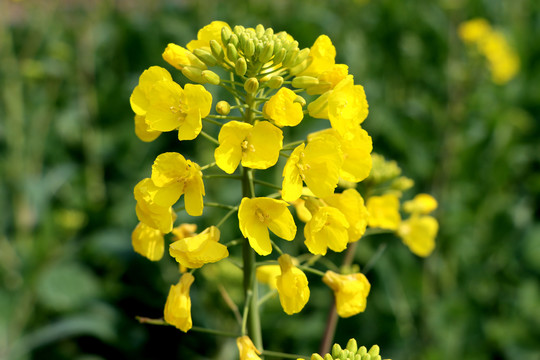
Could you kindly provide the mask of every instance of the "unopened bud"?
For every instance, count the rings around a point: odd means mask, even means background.
[[[284,81],[283,77],[279,76],[273,76],[268,80],[267,85],[269,88],[276,89],[282,86]]]
[[[339,357],[340,360],[347,360],[349,356],[349,351],[345,349],[343,349]]]
[[[211,41],[210,39],[210,46],[213,56],[217,59],[221,61],[224,57],[224,54],[222,46],[216,40],[212,39]]]
[[[228,115],[230,112],[231,107],[229,103],[226,101],[222,101],[224,100],[220,101],[216,104],[216,112],[221,115]]]
[[[373,345],[370,349],[368,353],[370,355],[373,357],[379,355],[380,349],[378,345]]]
[[[332,356],[333,355],[327,354],[324,356],[324,360],[334,360]]]
[[[239,39],[237,35],[233,33],[230,38],[229,43],[230,44],[232,44],[235,48],[238,44],[239,42]]]
[[[250,58],[254,55],[255,51],[255,41],[252,39],[250,39],[246,44],[244,48],[244,53],[246,57]]]
[[[299,77],[295,77],[292,81],[292,86],[296,88],[305,88],[303,89],[313,86],[315,86],[319,84],[319,80],[317,78],[309,76],[297,76]]]
[[[231,38],[232,33],[229,27],[224,26],[226,27],[222,27],[221,32],[221,37],[223,44],[227,45],[229,42]]]
[[[300,50],[293,65],[292,66],[298,65],[299,64],[308,58],[308,57],[310,53],[310,49],[309,48],[305,48],[301,50]]]
[[[284,66],[289,67],[290,65],[295,63],[296,56],[298,56],[299,50],[298,48],[292,50],[290,49],[288,50],[286,55],[283,61]]]
[[[268,37],[268,38],[272,38],[274,34],[274,30],[271,28],[267,28],[265,31],[264,35]]]
[[[235,64],[235,70],[236,74],[240,76],[244,76],[246,73],[247,69],[247,65],[246,61],[243,57],[239,57],[241,58],[238,58]]]
[[[227,58],[235,64],[238,58],[238,54],[235,45],[232,44],[232,42],[227,45]]]
[[[240,35],[245,32],[245,30],[244,26],[238,25],[236,25],[233,29],[234,34],[238,36],[239,39],[240,37]]]
[[[259,83],[257,79],[253,77],[251,78],[250,78],[245,82],[244,87],[245,91],[250,94],[254,94],[258,90],[259,86]]]
[[[298,95],[293,102],[293,103],[297,103],[301,104],[302,107],[306,105],[306,101],[302,96]]]
[[[246,33],[244,32],[239,35],[239,45],[241,49],[245,50],[246,46],[246,43],[250,41],[249,35]]]
[[[368,354],[363,355],[361,359],[364,360],[371,360],[371,356],[368,352]]]
[[[347,343],[346,349],[347,349],[352,353],[356,354],[357,350],[358,350],[358,346],[356,340],[353,338],[351,338]]]
[[[263,25],[262,24],[258,24],[255,29],[256,34],[257,38],[262,38],[265,33],[265,29]]]
[[[281,48],[281,50],[275,54],[273,61],[273,64],[277,65],[278,64],[282,63],[287,54],[287,50],[285,48]]]
[[[337,343],[333,345],[332,350],[332,356],[335,358],[339,358],[340,355],[342,351],[342,349],[339,344],[337,344]]]
[[[357,354],[356,354],[353,359],[354,360],[361,360],[362,356],[363,355]]]
[[[277,54],[283,47],[282,43],[279,39],[275,39],[277,40],[274,40],[274,55],[278,55]]]
[[[291,75],[295,75],[300,73],[307,69],[313,60],[312,58],[309,58],[307,59],[291,68],[290,68],[289,72]]]
[[[207,65],[209,66],[213,66],[217,64],[217,60],[212,54],[205,50],[200,48],[196,48],[198,49],[194,49],[193,53],[203,62]]]
[[[208,83],[215,85],[219,85],[220,83],[220,79],[219,75],[214,72],[210,70],[203,70],[202,72],[202,76],[204,80]]]
[[[259,56],[259,62],[264,63],[268,62],[273,55],[273,49],[274,45],[273,42],[267,42],[264,46]]]
[[[366,354],[367,354],[367,348],[364,346],[362,346],[358,349],[357,354],[358,354],[362,356]]]
[[[190,80],[194,82],[202,84],[206,83],[206,81],[203,77],[202,74],[202,70],[198,68],[189,66],[185,66],[187,67],[183,67],[181,71],[183,75],[187,77]]]
[[[402,176],[393,180],[391,184],[391,188],[395,190],[402,191],[408,190],[409,189],[414,186],[414,181],[411,179],[404,176]]]

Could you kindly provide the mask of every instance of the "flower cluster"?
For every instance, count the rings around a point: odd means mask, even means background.
[[[506,83],[516,76],[520,67],[520,59],[501,32],[494,30],[486,20],[481,18],[477,18],[462,23],[459,28],[459,35],[465,43],[476,46],[477,50],[488,60],[493,82],[497,84],[502,84]]]
[[[163,54],[163,59],[191,81],[182,88],[165,68],[154,65],[143,72],[130,98],[131,106],[135,114],[135,133],[142,141],[153,141],[163,132],[176,131],[180,141],[204,138],[213,146],[214,158],[203,166],[177,152],[159,154],[153,163],[150,176],[135,185],[136,213],[140,222],[132,233],[134,251],[153,261],[161,260],[165,249],[165,239],[170,237],[169,252],[184,272],[177,285],[172,285],[165,305],[164,320],[185,332],[192,329],[190,289],[195,280],[194,270],[229,257],[230,246],[241,245],[246,299],[244,314],[253,318],[258,305],[256,278],[277,292],[284,312],[290,315],[300,312],[310,300],[307,272],[319,275],[334,294],[337,313],[342,317],[349,317],[365,311],[370,284],[364,273],[338,273],[336,267],[322,271],[312,266],[328,252],[354,251],[354,244],[365,235],[368,227],[394,231],[414,253],[425,257],[433,250],[437,221],[427,214],[436,208],[435,200],[425,194],[403,204],[403,210],[412,215],[403,222],[399,213],[401,192],[413,185],[412,181],[400,175],[399,169],[372,152],[372,139],[361,126],[368,115],[368,105],[363,87],[355,82],[346,65],[336,63],[336,50],[328,36],[321,35],[310,48],[301,48],[291,35],[258,25],[256,28],[232,27],[223,22],[215,21],[200,30],[196,38],[185,46],[169,44]],[[213,177],[241,180],[242,196],[235,204],[222,204],[205,201],[205,188]],[[244,317],[241,336],[237,340],[241,359],[256,359],[263,348],[256,328]],[[174,224],[185,215],[201,216],[209,205],[229,210],[222,219],[198,233],[195,224]],[[327,125],[326,129],[309,134],[303,139],[286,139],[287,128],[300,126],[306,120]],[[236,212],[242,241],[220,242],[220,227]],[[216,102],[215,114],[211,114],[213,99],[207,85],[218,86],[235,98],[235,106],[223,100]],[[295,254],[284,253],[277,238],[287,241],[302,240],[306,251]],[[273,184],[260,180],[256,174],[276,169],[281,172],[281,184]],[[255,184],[268,190],[255,192]],[[258,257],[265,257],[264,265],[257,261]],[[279,254],[277,259],[271,256],[274,250]],[[181,198],[184,204],[176,205]]]

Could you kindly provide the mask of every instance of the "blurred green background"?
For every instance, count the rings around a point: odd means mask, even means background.
[[[389,246],[368,277],[372,285],[366,313],[339,322],[336,341],[344,345],[351,336],[366,345],[379,344],[386,359],[540,359],[540,90],[540,2],[533,0],[444,0],[226,1],[204,0],[164,1],[14,1],[0,0],[0,359],[233,359],[238,356],[234,340],[196,333],[184,334],[174,328],[138,324],[135,315],[160,318],[169,286],[179,277],[173,259],[153,264],[132,251],[130,235],[137,221],[134,210],[133,186],[148,174],[156,154],[171,150],[194,156],[212,154],[205,141],[178,144],[173,134],[165,134],[152,144],[143,143],[134,136],[129,97],[143,70],[154,64],[170,68],[160,56],[168,42],[184,45],[196,36],[197,30],[214,20],[254,27],[258,23],[291,33],[302,47],[309,47],[320,33],[329,35],[337,49],[337,61],[348,64],[356,82],[365,86],[371,113],[364,124],[374,141],[375,151],[398,161],[405,174],[417,182],[407,196],[426,191],[438,198],[440,230],[435,253],[427,259],[417,258],[394,237],[374,236],[361,241],[356,262],[365,265],[381,243]],[[276,301],[269,302],[263,315],[265,345],[271,350],[308,354],[317,351],[331,295],[319,280],[313,281],[311,302],[301,314],[287,318]],[[522,61],[518,76],[505,85],[492,84],[485,60],[461,42],[456,32],[460,22],[481,16],[504,33]],[[235,284],[240,276],[224,262],[207,268],[192,290],[194,324],[218,328],[235,327],[234,317],[221,298],[219,284]],[[230,289],[234,301],[242,296]]]

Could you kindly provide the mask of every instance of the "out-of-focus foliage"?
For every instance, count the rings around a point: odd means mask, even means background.
[[[438,200],[440,229],[435,252],[425,260],[411,256],[398,239],[377,235],[360,242],[356,262],[364,266],[379,248],[387,248],[367,277],[375,278],[365,314],[341,320],[335,342],[342,343],[353,337],[363,344],[379,344],[391,359],[538,359],[540,331],[540,203],[540,41],[540,3],[534,0],[337,1],[154,1],[5,1],[0,2],[0,273],[0,358],[26,359],[197,358],[233,359],[237,356],[234,340],[193,333],[185,335],[172,328],[138,324],[134,316],[161,317],[169,284],[177,281],[177,267],[172,262],[150,263],[131,250],[130,233],[135,225],[133,189],[138,179],[148,176],[154,155],[179,146],[174,134],[149,144],[140,142],[134,134],[129,98],[140,73],[151,64],[165,66],[160,54],[170,41],[184,46],[200,28],[215,19],[254,26],[259,23],[291,33],[305,48],[321,33],[328,35],[337,48],[337,61],[349,64],[357,82],[364,85],[371,110],[365,125],[380,153],[397,160],[406,175],[416,180],[414,192],[431,192]],[[286,317],[276,301],[267,302],[262,318],[267,349],[309,354],[317,350],[332,295],[323,287],[313,287],[311,300],[303,314]],[[458,27],[462,22],[480,16],[505,35],[520,58],[520,73],[505,85],[494,84],[484,59],[459,40]],[[222,284],[240,281],[240,274],[230,263],[224,262],[204,268],[204,292],[192,291],[194,324],[217,324],[224,329],[237,321],[224,300]],[[188,142],[182,144],[182,152],[212,152]],[[228,293],[226,297],[239,304],[242,294]]]

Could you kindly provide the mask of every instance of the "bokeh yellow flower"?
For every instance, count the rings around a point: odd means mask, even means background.
[[[365,311],[367,299],[370,291],[370,284],[364,274],[360,273],[342,275],[328,270],[323,277],[323,282],[333,290],[336,302],[336,309],[339,316],[344,318],[352,316],[364,311]]]
[[[400,207],[399,198],[394,194],[387,194],[379,196],[373,196],[369,197],[366,203],[366,206],[369,213],[368,225],[373,228],[379,228],[391,230],[397,230],[401,221],[401,217],[399,211],[399,205]]]
[[[193,274],[188,273],[184,273],[177,285],[171,285],[164,309],[164,320],[168,323],[174,326],[184,332],[186,332],[192,327],[191,308],[191,300],[189,294],[190,288],[194,280]]]
[[[281,305],[285,312],[290,315],[300,312],[308,301],[309,300],[310,292],[306,275],[299,269],[293,265],[291,257],[286,254],[284,254],[279,257],[278,261],[281,269],[281,273],[276,280],[276,284],[278,291]]]
[[[398,236],[402,239],[403,243],[415,254],[421,257],[427,257],[432,253],[435,247],[435,238],[437,234],[439,225],[436,219],[431,216],[422,216],[413,214],[411,217],[401,223],[397,231]]]

